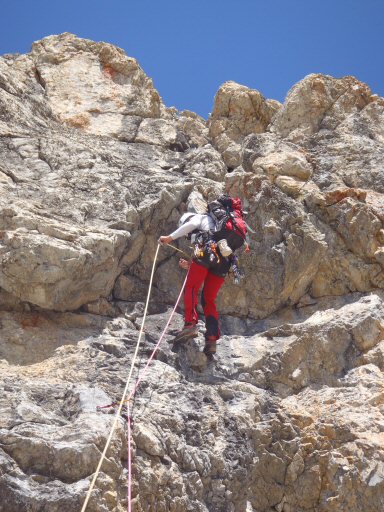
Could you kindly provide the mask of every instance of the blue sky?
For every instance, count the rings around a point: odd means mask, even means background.
[[[0,53],[29,52],[32,42],[48,35],[69,31],[81,37],[115,44],[137,59],[144,70],[153,80],[166,105],[194,111],[205,117],[211,111],[214,95],[224,81],[231,80],[259,90],[264,96],[282,101],[291,87],[309,73],[325,73],[337,77],[353,75],[370,86],[374,93],[384,96],[384,0],[232,0],[196,0],[187,2],[182,0],[61,0],[0,0]]]

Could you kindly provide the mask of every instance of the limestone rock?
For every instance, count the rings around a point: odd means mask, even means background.
[[[193,146],[204,146],[210,142],[207,124],[205,120],[193,112],[185,110],[181,112],[177,119],[177,126],[180,132],[184,133],[186,135],[190,145]]]
[[[276,319],[277,326],[252,335],[252,329],[260,330],[260,324],[251,325],[248,337],[223,336],[215,364],[192,369],[186,359],[189,348],[185,346],[175,353],[166,342],[145,379],[143,387],[136,400],[134,430],[135,448],[133,462],[136,474],[133,488],[134,504],[140,510],[168,510],[176,500],[175,510],[239,509],[267,511],[269,507],[316,510],[324,501],[333,510],[347,502],[355,510],[379,506],[382,487],[380,438],[382,377],[379,367],[363,361],[353,346],[367,355],[381,344],[376,333],[370,345],[362,345],[360,336],[383,319],[383,297],[373,295],[369,297],[356,297],[343,304],[325,302],[315,305],[300,318],[298,312],[290,325]],[[5,356],[9,363],[2,362],[2,387],[0,436],[3,442],[1,488],[10,512],[26,510],[31,501],[38,507],[44,503],[51,510],[70,510],[81,505],[89,482],[83,476],[92,474],[113,417],[95,411],[96,405],[103,405],[119,394],[125,382],[126,368],[134,348],[135,332],[126,321],[100,319],[84,314],[49,314],[52,335],[59,326],[77,326],[77,343],[42,353],[42,357],[15,367],[8,351]],[[122,421],[97,485],[98,491],[91,501],[91,509],[100,511],[126,508],[124,468],[126,444]],[[165,317],[160,314],[148,318],[144,351],[151,349]],[[48,314],[43,313],[40,321],[25,329],[25,341],[34,332],[47,333]],[[25,322],[26,317],[8,314],[14,323]],[[345,477],[345,485],[339,481],[340,471]],[[79,385],[79,379],[93,383]],[[196,343],[201,346],[205,342],[199,337]],[[56,461],[52,466],[50,453]]]
[[[27,211],[20,210],[16,203],[13,210],[9,212],[9,216],[4,216],[0,227],[5,233],[1,239],[0,254],[2,265],[2,271],[0,275],[0,287],[22,300],[30,302],[44,308],[57,310],[76,309],[84,303],[110,293],[115,281],[119,260],[127,244],[127,237],[121,232],[100,233],[74,229],[54,222],[47,222],[41,215],[34,215]],[[3,212],[5,207],[3,202]]]
[[[160,117],[161,100],[151,81],[144,73],[135,59],[126,56],[123,50],[106,43],[97,43],[84,39],[80,39],[70,33],[65,33],[60,36],[50,36],[34,44],[30,55],[52,111],[56,117],[70,125],[95,134],[103,135],[116,134],[119,130],[123,135],[125,130],[131,131],[129,116],[138,116],[142,118],[150,118]]]
[[[275,184],[285,193],[289,196],[296,198],[298,197],[304,188],[304,185],[302,181],[295,177],[285,176],[278,176],[275,180]]]
[[[312,285],[312,292],[315,296],[345,293],[346,290],[357,291],[368,291],[377,287],[381,288],[384,277],[380,255],[381,247],[380,235],[382,227],[381,214],[365,191],[353,189],[336,189],[332,192],[325,194],[308,194],[306,201],[311,210],[315,212],[316,216],[329,227],[326,231],[326,239],[331,251],[323,260],[319,268],[319,272]]]
[[[172,140],[137,143],[131,146],[123,142],[85,134],[76,128],[67,128],[49,124],[47,131],[18,138],[0,140],[0,152],[5,162],[2,182],[0,255],[1,259],[0,287],[22,301],[57,310],[71,310],[110,294],[120,273],[142,257],[149,262],[153,253],[142,254],[143,247],[154,246],[163,222],[173,213],[173,219],[179,218],[176,210],[188,196],[193,186],[187,176],[192,175],[197,187],[201,179],[205,190],[217,189],[216,183],[224,174],[225,170],[219,154],[210,147],[193,149],[185,157],[182,151],[187,148],[176,138],[174,149],[162,149],[161,144],[170,145]],[[151,242],[146,241],[149,231]],[[160,123],[170,123],[159,119]]]
[[[139,125],[135,138],[135,142],[171,146],[177,145],[178,133],[173,123],[162,119],[143,119]]]
[[[187,157],[188,175],[195,178],[204,177],[218,182],[222,182],[226,173],[226,169],[221,158],[219,153],[210,145],[205,145],[207,146],[190,151]],[[213,193],[209,190],[204,190],[206,197]]]
[[[383,147],[379,140],[374,138],[371,127],[376,126],[370,122],[358,122],[359,118],[364,116],[365,109],[371,111],[380,110],[380,105],[375,102],[368,105],[360,111],[350,115],[346,124],[341,123],[334,132],[317,133],[312,137],[307,146],[311,153],[315,170],[313,174],[314,181],[323,189],[329,189],[335,186],[339,188],[344,187],[370,189],[383,194],[384,188],[381,169],[381,161],[383,153]],[[374,129],[375,133],[380,133],[380,129]]]
[[[279,176],[282,175],[295,177],[299,179],[306,180],[311,176],[311,167],[304,157],[299,153],[289,152],[285,153],[271,154],[264,158],[256,159],[253,165],[255,172],[259,172],[260,167],[268,176],[272,182]]]
[[[245,138],[242,144],[242,167],[247,173],[261,175],[266,175],[268,179],[288,195],[295,198],[299,196],[311,187],[306,185],[312,174],[313,170],[310,158],[309,153],[293,143],[289,143],[280,140],[270,134],[266,133],[265,134],[251,135]]]
[[[84,305],[83,308],[86,312],[98,315],[114,317],[119,315],[120,311],[105,298],[101,298],[95,301]]]
[[[240,145],[243,138],[252,133],[261,133],[265,131],[273,116],[281,106],[278,102],[271,100],[266,100],[259,92],[233,82],[226,82],[221,86],[216,95],[212,112],[209,122],[209,133],[214,145],[223,156],[224,161],[228,167],[233,168],[237,167],[240,163]]]
[[[363,135],[372,140],[382,143],[384,142],[383,120],[384,110],[384,103],[382,99],[371,96],[371,103],[370,103],[362,109],[347,117],[337,128],[337,132],[342,133],[348,133],[352,135]]]
[[[361,110],[372,101],[370,88],[353,77],[346,77],[338,79],[325,75],[311,74],[294,86],[289,92],[283,107],[276,115],[270,127],[271,131],[292,141],[300,141],[303,137],[308,136],[320,130],[330,130],[334,129],[351,114]]]
[[[70,512],[80,510],[113,421],[113,408],[96,408],[120,400],[136,347],[158,236],[171,233],[196,196],[203,203],[226,191],[243,199],[252,251],[239,257],[247,277],[237,286],[228,278],[219,296],[221,338],[213,360],[204,356],[204,322],[199,320],[197,338],[174,345],[174,336],[184,323],[177,311],[139,386],[130,411],[132,419],[133,508],[138,512],[326,512],[366,512],[382,510],[384,489],[383,440],[384,302],[383,101],[355,79],[310,75],[292,89],[283,106],[231,81],[219,89],[209,124],[192,112],[167,108],[136,61],[114,46],[62,34],[35,43],[30,54],[0,57],[0,512]],[[150,302],[130,390],[162,334],[186,274],[177,265],[179,254],[171,247],[160,247]],[[127,509],[127,411],[124,407],[87,511],[120,512]],[[189,242],[180,239],[177,247],[189,253]]]

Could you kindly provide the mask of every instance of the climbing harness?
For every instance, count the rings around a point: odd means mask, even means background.
[[[140,329],[135,351],[133,356],[129,373],[125,387],[120,401],[104,406],[98,406],[98,410],[119,405],[106,443],[86,496],[81,512],[85,512],[90,498],[110,444],[119,420],[124,403],[127,403],[128,439],[128,512],[131,512],[131,489],[132,485],[131,464],[131,443],[130,439],[131,431],[131,421],[129,403],[134,396],[147,371],[150,364],[156,353],[159,346],[165,335],[169,325],[175,313],[185,287],[188,275],[187,273],[178,298],[165,327],[143,370],[141,371],[137,380],[132,390],[127,399],[126,398],[132,374],[136,361],[146,318],[152,286],[154,273],[160,244],[158,244],[153,263],[149,285],[145,307],[142,322]]]
[[[213,241],[212,240],[209,244],[210,259],[211,261],[215,261],[219,264],[221,260],[217,250],[217,244]]]

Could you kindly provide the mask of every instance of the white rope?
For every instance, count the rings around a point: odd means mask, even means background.
[[[111,430],[94,475],[85,499],[81,512],[85,512],[86,509],[100,471],[117,425],[127,393],[138,352],[144,327],[151,292],[154,273],[160,244],[158,244],[153,263],[149,285],[144,313],[136,347],[125,388],[117,411],[112,426]]]

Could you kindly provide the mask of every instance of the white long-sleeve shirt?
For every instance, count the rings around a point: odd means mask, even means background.
[[[205,214],[194,214],[192,217],[176,230],[172,233],[170,235],[172,238],[174,240],[181,237],[186,235],[195,230],[206,231],[213,230],[215,226],[214,222],[210,216]]]

